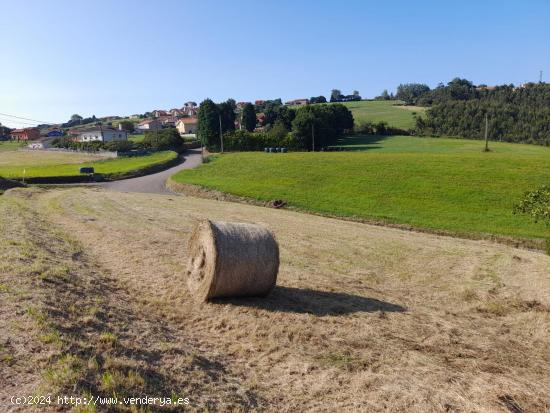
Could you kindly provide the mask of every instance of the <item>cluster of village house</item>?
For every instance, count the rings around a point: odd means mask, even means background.
[[[161,110],[153,110],[151,118],[141,121],[135,125],[134,133],[143,133],[147,131],[153,131],[168,127],[175,127],[182,136],[196,134],[198,123],[197,115],[199,110],[194,102],[188,102],[181,109]],[[109,122],[122,119],[118,116],[102,117],[97,125],[92,125],[88,127],[69,129],[66,134],[72,139],[79,142],[88,142],[99,141],[106,142],[128,140],[128,132],[119,124],[118,128],[103,125],[103,122]],[[52,140],[65,135],[59,125],[54,125],[41,131],[37,128],[26,128],[11,130],[10,139],[20,141],[30,141],[30,147],[38,149],[49,146]],[[306,99],[295,99],[284,104],[297,106],[305,105],[310,102]],[[265,116],[261,113],[257,113],[258,128],[262,128]],[[237,102],[237,109],[240,110],[248,102]],[[259,106],[265,104],[264,100],[257,100],[254,105]],[[236,129],[241,129],[240,120],[235,120]],[[133,115],[132,118],[136,118],[141,115]]]

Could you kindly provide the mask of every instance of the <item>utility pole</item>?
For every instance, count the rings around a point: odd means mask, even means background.
[[[312,144],[313,152],[315,152],[315,138],[314,129],[314,125],[312,122]]]
[[[485,141],[485,150],[483,151],[487,152],[489,151],[488,142],[488,115],[486,112],[485,117],[485,131],[484,135]]]
[[[221,153],[225,152],[224,151],[223,142],[222,125],[221,118],[221,114],[219,114],[219,129],[220,137]]]

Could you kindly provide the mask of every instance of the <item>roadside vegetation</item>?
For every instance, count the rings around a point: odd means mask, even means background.
[[[548,228],[524,216],[512,213],[514,206],[522,197],[525,191],[538,188],[550,181],[550,149],[535,146],[500,143],[491,143],[492,153],[481,153],[481,142],[455,139],[403,137],[350,138],[350,143],[357,144],[364,151],[352,153],[293,153],[281,155],[252,153],[225,154],[196,169],[181,171],[172,178],[175,182],[191,184],[264,201],[283,200],[291,206],[320,213],[411,225],[415,227],[469,234],[493,234],[523,238],[549,238]]]

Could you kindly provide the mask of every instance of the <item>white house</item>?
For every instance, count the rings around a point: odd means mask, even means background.
[[[153,119],[155,120],[146,120],[141,122],[137,125],[137,129],[141,131],[154,130],[158,130],[162,128],[162,124],[159,120]]]
[[[88,142],[99,141],[103,142],[122,141],[127,140],[128,136],[127,131],[116,130],[112,128],[102,127],[96,127],[79,131],[76,137],[76,141],[81,142]]]
[[[182,118],[177,121],[176,126],[177,130],[179,131],[180,135],[191,134],[195,134],[197,130],[198,123],[198,119],[196,118],[192,118],[188,117],[190,118]]]

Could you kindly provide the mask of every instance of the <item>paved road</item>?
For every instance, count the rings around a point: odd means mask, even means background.
[[[190,169],[199,166],[202,162],[201,153],[200,149],[194,149],[186,151],[182,158],[182,163],[163,171],[153,174],[140,177],[110,182],[100,183],[98,185],[109,190],[124,192],[159,193],[172,193],[165,186],[166,181],[170,176],[183,169]]]

